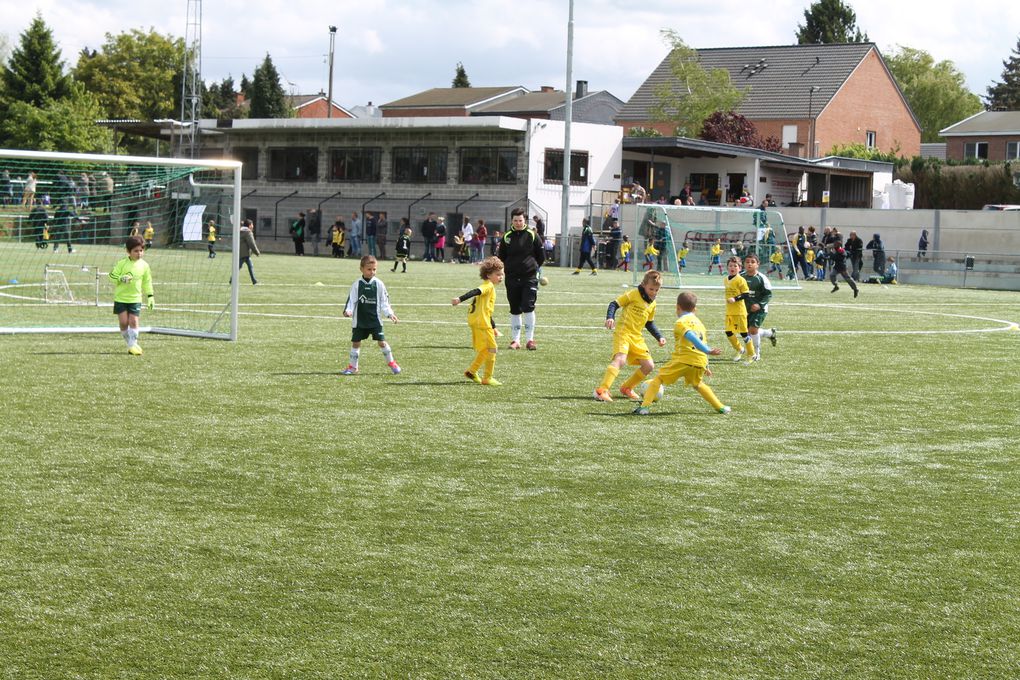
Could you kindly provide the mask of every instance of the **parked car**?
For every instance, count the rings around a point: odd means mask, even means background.
[[[982,210],[993,211],[1020,211],[1020,205],[1004,204],[987,204],[983,206]]]

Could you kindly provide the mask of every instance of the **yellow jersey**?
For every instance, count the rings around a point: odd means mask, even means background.
[[[713,257],[721,255],[722,250],[722,246],[718,243],[712,245],[710,252]]]
[[[774,252],[770,257],[770,261],[774,264],[781,265],[783,261],[783,254],[778,250]]]
[[[479,286],[480,294],[472,298],[468,316],[468,325],[475,328],[487,329],[492,327],[491,319],[494,312],[495,300],[495,285],[490,281],[485,281]]]
[[[687,256],[689,252],[689,248],[681,248],[679,252],[678,253],[678,258],[681,259],[685,259]]]
[[[147,240],[152,240],[154,236],[154,228],[149,224],[144,231],[143,238]]]
[[[345,232],[338,229],[333,231],[332,244],[339,246],[344,245],[345,239]]]
[[[749,292],[749,288],[746,281],[740,274],[732,276],[727,276],[725,284],[726,312],[726,316],[747,316],[747,311],[743,299],[739,299],[734,302],[728,302],[732,298],[736,298],[742,294]]]
[[[620,309],[621,315],[616,324],[615,333],[621,336],[626,336],[639,339],[647,322],[654,319],[656,304],[654,300],[647,302],[642,295],[642,289],[639,287],[628,291],[614,300]]]
[[[633,245],[628,241],[624,241],[620,246],[620,253],[622,257],[626,258],[628,255]]]
[[[703,352],[697,349],[690,340],[685,337],[688,330],[692,331],[701,341],[707,345],[707,332],[702,322],[697,318],[693,312],[688,312],[683,314],[677,319],[674,330],[675,338],[674,350],[671,359],[686,364],[701,367],[708,367],[708,356]]]
[[[652,243],[649,243],[644,251],[644,255],[649,256],[649,255],[654,256],[658,255],[659,251],[656,249]]]
[[[217,228],[213,225],[209,225],[208,230],[208,235],[207,240],[210,242],[215,242],[216,240]]]

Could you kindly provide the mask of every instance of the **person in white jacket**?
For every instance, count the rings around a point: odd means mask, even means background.
[[[376,258],[367,254],[360,261],[361,276],[352,286],[343,313],[345,317],[351,318],[353,323],[349,364],[340,374],[345,375],[353,375],[359,373],[359,361],[361,341],[371,336],[377,342],[392,373],[399,374],[402,370],[393,358],[392,351],[384,336],[383,319],[388,318],[395,323],[399,321],[390,305],[386,288],[382,281],[376,278],[377,264]]]

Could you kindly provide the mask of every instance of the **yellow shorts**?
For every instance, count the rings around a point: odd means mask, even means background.
[[[479,328],[471,326],[472,338],[472,345],[476,352],[480,352],[497,349],[497,344],[494,332],[491,327],[485,328]]]
[[[627,363],[631,365],[638,365],[643,361],[652,359],[651,355],[647,345],[642,337],[624,336],[614,334],[613,343],[613,356],[620,354],[624,354],[627,358]]]
[[[727,315],[725,319],[725,331],[743,334],[748,334],[747,315]]]
[[[682,378],[688,386],[695,387],[701,383],[705,372],[705,368],[671,360],[659,369],[657,376],[664,385],[672,385]]]

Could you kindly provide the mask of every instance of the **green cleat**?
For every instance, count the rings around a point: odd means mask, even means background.
[[[478,384],[481,384],[482,382],[481,378],[477,375],[469,371],[465,371],[464,376],[469,380]]]
[[[725,405],[718,409],[718,413],[726,415],[731,413],[731,407]]]
[[[485,385],[496,386],[500,386],[503,384],[493,377],[489,377],[481,380],[481,384]]]
[[[631,413],[634,415],[650,415],[650,409],[647,407],[639,406]]]

